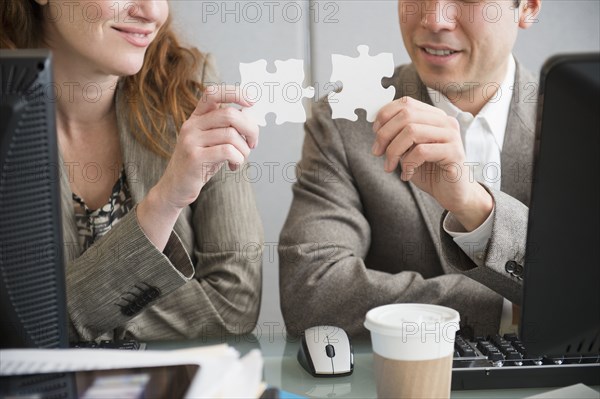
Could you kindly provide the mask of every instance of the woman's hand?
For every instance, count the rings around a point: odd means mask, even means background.
[[[163,249],[179,214],[183,208],[195,201],[204,186],[218,171],[225,163],[229,164],[230,169],[235,170],[245,161],[258,142],[259,129],[256,123],[238,109],[231,107],[223,107],[222,104],[233,103],[243,106],[252,106],[249,102],[243,98],[240,87],[226,86],[212,86],[206,89],[189,119],[182,125],[175,149],[163,176],[138,206],[137,213],[139,224],[148,237],[159,249]]]
[[[227,162],[232,170],[237,169],[248,157],[251,149],[255,147],[258,141],[259,130],[257,125],[245,114],[238,109],[221,105],[228,103],[234,103],[244,106],[252,105],[243,98],[239,87],[225,86],[211,86],[205,92],[191,116],[182,126],[174,152],[163,176],[157,185],[162,197],[173,207],[181,209],[195,201],[203,187],[218,170]]]

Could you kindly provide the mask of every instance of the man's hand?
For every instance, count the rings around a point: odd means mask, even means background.
[[[465,164],[465,155],[459,125],[456,119],[446,115],[444,111],[409,97],[403,97],[388,104],[381,109],[373,125],[376,138],[372,150],[373,154],[377,156],[385,155],[385,171],[389,173],[394,171],[400,163],[402,172],[401,177],[403,181],[410,181],[418,187],[433,196],[443,208],[453,213],[460,223],[469,231],[476,229],[486,220],[493,208],[493,200],[489,193],[473,178]]]

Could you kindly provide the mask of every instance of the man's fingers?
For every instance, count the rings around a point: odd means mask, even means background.
[[[429,111],[434,114],[442,115],[446,115],[445,112],[440,109],[410,97],[406,96],[395,100],[385,105],[378,113],[373,125],[373,131],[376,132],[399,112],[404,109],[414,110]]]
[[[220,104],[234,103],[246,107],[253,105],[243,97],[241,86],[225,85],[210,85],[212,86],[207,86],[192,115],[199,116],[203,115],[218,108]]]
[[[386,156],[385,167],[386,173],[395,170],[399,163],[418,147],[422,145],[431,144],[441,144],[449,153],[446,155],[450,156],[454,150],[454,146],[449,144],[449,134],[445,129],[427,125],[410,124],[397,136],[387,148],[385,152]],[[426,161],[435,162],[433,159],[426,159]]]
[[[392,141],[396,140],[399,135],[410,135],[407,139],[416,142],[426,142],[416,137],[411,136],[422,131],[426,132],[425,128],[428,126],[435,127],[441,127],[446,125],[448,117],[433,113],[427,110],[415,109],[403,109],[377,131],[374,145],[372,151],[373,155],[379,156],[384,153]],[[439,142],[449,141],[450,137],[445,129],[433,129],[428,131],[427,141]],[[417,131],[412,128],[416,126],[424,126]],[[440,137],[430,134],[432,133],[438,133]]]
[[[394,101],[393,102],[386,104],[378,113],[372,127],[373,131],[377,132],[380,128],[382,126],[397,115],[397,113],[406,108]]]
[[[402,170],[401,179],[407,181],[413,177],[416,169],[422,166],[425,162],[438,163],[443,163],[448,157],[449,153],[448,145],[446,144],[428,143],[430,144],[422,144],[414,146],[401,161],[401,166]]]

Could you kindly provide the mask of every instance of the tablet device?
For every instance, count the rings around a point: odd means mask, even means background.
[[[87,399],[98,398],[114,398],[127,399],[150,398],[171,398],[175,399],[184,398],[195,376],[199,369],[199,365],[174,365],[170,366],[148,367],[101,370],[90,370],[71,372],[13,376],[5,376],[0,378],[0,397],[7,398],[13,397],[42,398],[57,397],[56,393],[62,393],[61,397],[67,397]]]

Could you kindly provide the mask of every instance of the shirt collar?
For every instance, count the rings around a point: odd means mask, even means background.
[[[508,117],[515,79],[516,67],[516,61],[511,53],[509,60],[506,74],[497,92],[492,99],[486,103],[476,117],[485,120],[489,127],[501,151],[502,149]],[[457,118],[462,115],[467,120],[471,120],[473,116],[469,113],[461,110],[452,103],[446,96],[435,90],[427,87],[427,91],[434,106],[443,110],[449,116]]]

